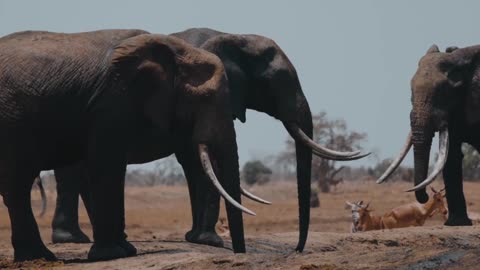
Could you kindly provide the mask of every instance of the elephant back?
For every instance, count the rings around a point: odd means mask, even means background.
[[[35,115],[51,111],[52,107],[65,106],[63,109],[69,110],[78,109],[74,106],[85,107],[95,93],[102,92],[110,66],[110,58],[114,47],[127,38],[145,33],[140,30],[104,30],[98,31],[71,34],[34,31],[19,32],[0,38],[0,97],[13,108],[17,108],[16,114]],[[25,116],[17,115],[13,118],[17,119]]]

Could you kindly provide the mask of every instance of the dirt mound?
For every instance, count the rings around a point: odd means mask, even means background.
[[[241,269],[300,269],[304,270],[323,269],[480,269],[480,226],[468,227],[444,227],[441,216],[428,220],[425,227],[400,229],[351,234],[349,230],[351,222],[351,212],[344,209],[345,200],[370,202],[377,215],[381,214],[394,207],[414,200],[413,194],[402,192],[409,186],[406,182],[383,185],[361,182],[353,183],[347,182],[338,186],[337,191],[329,194],[320,194],[320,208],[312,209],[310,232],[305,252],[298,254],[293,251],[297,242],[298,210],[295,183],[274,183],[270,185],[250,187],[251,191],[273,202],[272,206],[259,205],[244,199],[246,206],[257,211],[257,217],[244,216],[246,234],[247,254],[235,255],[231,252],[229,238],[224,238],[226,248],[217,248],[186,243],[183,235],[190,229],[191,221],[187,187],[181,186],[168,187],[164,186],[139,188],[131,187],[126,190],[126,219],[129,238],[138,249],[139,256],[105,262],[89,263],[86,259],[90,244],[51,244],[51,222],[55,192],[48,190],[49,208],[45,217],[37,219],[43,239],[62,262],[51,263],[42,261],[16,265],[12,263],[13,250],[10,243],[10,227],[6,208],[0,204],[0,268],[45,269]],[[469,211],[480,212],[480,183],[464,183]],[[82,206],[80,217],[82,229],[91,236],[91,230],[87,216]],[[40,206],[39,194],[33,191],[33,210],[39,214]]]
[[[306,251],[300,254],[293,252],[297,237],[296,233],[273,234],[248,238],[247,254],[233,255],[230,248],[217,248],[187,243],[180,239],[133,241],[139,251],[139,255],[135,257],[104,262],[90,263],[85,260],[90,244],[48,245],[64,262],[54,264],[43,262],[36,264],[31,262],[24,264],[10,264],[3,262],[0,266],[4,268],[29,268],[35,265],[39,268],[48,269],[193,269],[300,269],[304,270],[319,269],[475,269],[480,262],[480,227],[436,227],[411,228],[352,234],[348,233],[311,233]],[[231,246],[228,241],[225,246]]]

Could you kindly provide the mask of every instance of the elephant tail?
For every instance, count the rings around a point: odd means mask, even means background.
[[[45,190],[43,186],[42,179],[40,176],[39,174],[35,182],[38,187],[40,191],[42,202],[42,209],[39,215],[41,218],[46,213],[47,203],[47,199]]]

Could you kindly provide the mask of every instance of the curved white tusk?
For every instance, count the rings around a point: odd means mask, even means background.
[[[207,145],[203,144],[199,144],[198,148],[199,152],[200,159],[204,170],[215,187],[223,198],[235,207],[244,212],[251,215],[256,216],[254,212],[243,206],[236,201],[225,191],[220,183],[217,178],[213,170],[211,162],[209,157]]]
[[[436,176],[441,172],[444,166],[448,156],[449,141],[449,137],[448,130],[446,129],[440,132],[439,141],[439,155],[437,161],[433,170],[431,174],[423,182],[408,190],[407,191],[407,192],[416,191],[425,187],[435,180]]]
[[[398,167],[401,163],[411,148],[412,144],[412,135],[411,130],[407,136],[407,140],[400,153],[387,169],[383,174],[375,183],[379,184],[383,182],[389,178]]]
[[[248,198],[254,201],[264,204],[270,205],[273,204],[269,201],[263,199],[253,194],[246,190],[241,187],[241,193]]]
[[[284,123],[285,127],[289,130],[293,138],[301,141],[307,146],[312,149],[312,152],[318,156],[328,159],[346,161],[359,159],[364,157],[370,155],[370,153],[363,154],[359,151],[349,152],[342,152],[329,149],[320,145],[315,142],[304,133],[296,124],[292,123]]]

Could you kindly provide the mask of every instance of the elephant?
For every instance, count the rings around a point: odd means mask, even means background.
[[[315,143],[312,139],[312,118],[309,106],[301,87],[295,68],[281,49],[273,40],[262,36],[229,34],[206,28],[193,28],[186,31],[170,34],[186,41],[194,46],[215,54],[222,60],[227,74],[231,105],[232,119],[238,119],[242,122],[246,122],[246,109],[251,109],[265,113],[282,122],[290,135],[295,139],[296,147],[300,234],[296,250],[302,252],[307,239],[310,215],[311,161],[313,153],[324,158],[340,160],[353,160],[361,158],[369,154],[362,154],[358,151],[350,152],[340,152],[328,149]],[[193,222],[192,229],[185,234],[186,241],[215,246],[223,246],[223,241],[214,230],[219,214],[219,197],[214,193],[204,196],[200,195],[198,184],[202,181],[190,181],[196,175],[186,174],[189,188]],[[89,241],[78,225],[78,196],[80,188],[65,184],[67,187],[58,191],[56,214],[52,223],[54,240],[58,242],[76,242]],[[61,183],[74,183],[62,179],[80,177],[78,171],[65,169],[61,171],[55,171]],[[243,194],[260,202],[269,203],[249,193],[241,188]],[[150,161],[158,158],[143,159]]]
[[[416,186],[408,191],[415,191],[416,199],[421,203],[425,203],[428,199],[425,189],[442,171],[446,192],[446,196],[449,212],[445,225],[450,226],[468,226],[473,224],[468,216],[463,189],[462,160],[463,160],[462,143],[467,143],[471,145],[478,151],[480,150],[480,64],[478,56],[480,56],[480,45],[462,48],[448,47],[445,52],[440,52],[438,45],[432,45],[424,56],[419,61],[418,68],[411,81],[412,101],[412,109],[410,113],[410,121],[411,131],[408,135],[405,145],[398,156],[384,173],[377,181],[379,183],[383,182],[394,172],[413,145],[414,157],[414,181]],[[439,135],[439,155],[432,172],[428,175],[429,157],[432,139],[437,131]]]
[[[18,32],[0,38],[0,149],[0,191],[10,216],[15,261],[38,259],[56,260],[55,256],[42,242],[30,203],[30,190],[34,180],[40,171],[66,167],[82,162],[86,170],[92,219],[94,242],[88,253],[89,260],[105,260],[136,255],[136,248],[126,240],[124,209],[124,185],[127,160],[138,158],[129,156],[129,148],[145,140],[154,140],[149,145],[151,150],[158,148],[168,155],[175,151],[190,170],[202,171],[229,202],[227,212],[235,252],[244,252],[245,248],[241,210],[251,212],[235,201],[240,199],[237,147],[233,122],[230,115],[227,80],[222,62],[217,56],[196,48],[175,37],[153,34],[140,30],[102,30],[98,31],[68,34],[37,31]]]

